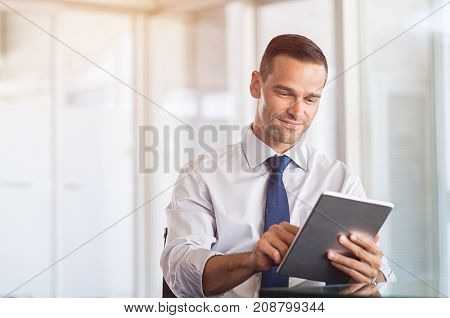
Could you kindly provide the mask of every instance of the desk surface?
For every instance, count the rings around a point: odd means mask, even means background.
[[[260,292],[260,297],[267,298],[307,297],[395,297],[447,297],[449,296],[440,291],[436,284],[418,281],[406,282],[384,283],[378,285],[364,284],[348,284],[330,285],[319,287],[302,287],[296,286],[288,288],[263,288]]]

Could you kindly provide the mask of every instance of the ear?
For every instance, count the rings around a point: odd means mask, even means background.
[[[250,92],[253,98],[259,99],[261,96],[261,77],[259,72],[257,71],[253,71],[250,85]]]

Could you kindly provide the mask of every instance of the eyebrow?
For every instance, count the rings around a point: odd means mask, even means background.
[[[320,98],[321,98],[321,94],[309,93],[311,94],[307,95],[307,97]]]
[[[295,94],[295,92],[292,88],[279,84],[273,86],[274,89],[281,89]],[[309,97],[320,98],[321,96],[321,94],[311,93],[310,93],[305,97]]]

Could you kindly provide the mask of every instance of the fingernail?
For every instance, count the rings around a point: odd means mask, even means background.
[[[355,234],[351,234],[350,237],[352,240],[356,241],[357,240],[357,236]]]
[[[345,239],[344,235],[339,235],[338,240],[341,244],[342,243],[346,240]]]
[[[332,252],[328,252],[328,257],[329,259],[333,259],[335,256],[336,255]]]

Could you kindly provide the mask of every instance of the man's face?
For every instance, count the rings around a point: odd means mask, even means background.
[[[318,110],[321,95],[327,75],[326,71],[324,66],[300,61],[287,55],[279,55],[274,59],[272,71],[264,83],[259,72],[253,72],[252,76],[251,89],[252,96],[259,99],[253,128],[257,136],[278,152],[283,152],[294,145],[311,124]]]

